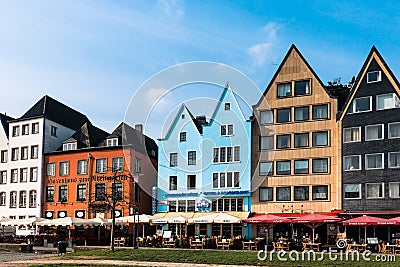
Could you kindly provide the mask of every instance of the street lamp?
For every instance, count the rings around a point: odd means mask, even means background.
[[[140,174],[139,172],[134,172],[133,186],[134,190],[134,199],[133,216],[134,222],[133,241],[133,247],[134,249],[138,249],[137,240],[136,241],[137,235],[137,230],[136,217],[136,213],[138,213],[138,223],[139,221],[139,209],[137,205],[137,202],[139,202],[139,196],[140,188],[139,186],[137,190],[137,186],[138,178]]]

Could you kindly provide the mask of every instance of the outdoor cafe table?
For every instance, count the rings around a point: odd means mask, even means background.
[[[397,253],[396,252],[396,251],[400,251],[400,247],[399,245],[391,244],[387,244],[386,247],[386,253],[391,252],[393,254]]]
[[[361,252],[365,251],[367,247],[367,244],[348,244],[346,249],[347,251],[351,250],[355,250]]]
[[[251,241],[243,241],[243,249],[246,250],[244,249],[250,250],[255,249],[257,248],[256,244],[257,244],[256,242],[249,240]]]
[[[274,249],[275,250],[289,250],[289,248],[290,242],[285,242],[281,241],[279,242],[275,242]]]
[[[191,241],[190,242],[190,248],[202,248],[203,244],[203,241],[201,240],[193,240]]]
[[[303,243],[303,250],[313,250],[320,251],[320,247],[321,243]]]
[[[166,240],[163,242],[163,246],[169,248],[171,248],[175,246],[175,241],[173,240]]]
[[[217,243],[217,248],[222,248],[224,250],[225,248],[229,249],[229,241],[227,240],[223,241],[225,240],[218,242]]]

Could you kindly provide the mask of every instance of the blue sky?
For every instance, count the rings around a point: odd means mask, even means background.
[[[266,87],[291,44],[297,46],[323,81],[327,82],[339,77],[346,82],[358,73],[372,45],[376,45],[396,76],[400,75],[400,3],[393,1],[331,1],[182,1],[175,0],[143,1],[60,1],[0,0],[0,112],[19,118],[37,99],[47,94],[86,114],[95,125],[110,132],[123,119],[131,98],[139,87],[150,77],[160,71],[175,64],[193,61],[210,61],[222,63],[237,69],[249,77],[262,91]],[[171,95],[167,102],[173,111],[184,99]],[[195,98],[200,90],[196,85],[194,90],[187,90],[186,99]],[[221,88],[201,92],[210,94],[210,98],[218,98]],[[193,113],[205,113],[211,109],[193,105]],[[154,138],[162,137],[152,129],[147,132]],[[165,120],[161,115],[155,118],[155,126]],[[157,92],[163,92],[164,88],[155,88]]]

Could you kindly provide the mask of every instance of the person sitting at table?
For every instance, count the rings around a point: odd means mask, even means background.
[[[321,241],[319,234],[317,232],[316,236],[315,234],[314,243],[320,243]]]

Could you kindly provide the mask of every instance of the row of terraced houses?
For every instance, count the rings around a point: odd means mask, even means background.
[[[48,96],[44,97],[17,119],[1,114],[0,148],[1,152],[0,173],[0,213],[5,217],[20,218],[32,216],[50,218],[71,217],[88,218],[101,217],[110,219],[109,197],[116,194],[119,202],[115,216],[131,215],[137,211],[166,218],[179,216],[191,218],[201,214],[222,212],[243,219],[254,213],[269,213],[292,217],[307,213],[317,213],[337,215],[378,214],[392,217],[400,213],[400,124],[399,101],[400,87],[396,78],[376,48],[372,48],[356,78],[350,84],[324,84],[296,47],[292,45],[258,102],[254,104],[252,117],[245,117],[235,94],[235,85],[226,85],[211,117],[193,115],[185,104],[181,106],[164,137],[156,142],[144,134],[141,125],[130,126],[123,122],[110,134],[94,126],[86,116]],[[188,233],[212,235],[222,229],[211,224],[194,223],[191,227],[185,229]],[[255,234],[256,229],[246,224],[228,225],[232,233],[249,237]],[[333,237],[337,230],[329,228]]]

